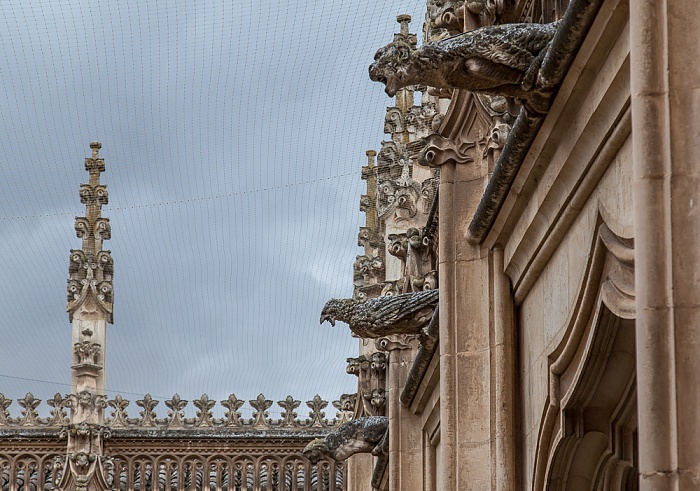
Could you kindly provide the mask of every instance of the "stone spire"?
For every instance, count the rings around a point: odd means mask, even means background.
[[[109,202],[106,186],[100,183],[100,175],[105,169],[105,160],[99,157],[100,142],[91,142],[92,156],[85,159],[85,167],[89,174],[89,183],[80,185],[80,200],[86,207],[85,216],[75,218],[75,228],[77,236],[82,239],[82,248],[78,250],[71,250],[68,285],[68,302],[67,309],[71,323],[77,310],[89,300],[105,315],[107,322],[113,323],[113,262],[110,252],[102,250],[102,242],[111,238],[111,230],[109,219],[101,217],[101,207]]]
[[[76,235],[83,241],[81,249],[71,250],[69,268],[67,309],[72,327],[72,342],[71,391],[66,400],[66,406],[70,408],[70,424],[62,429],[61,436],[67,439],[67,456],[56,461],[64,470],[56,488],[61,491],[102,491],[110,489],[106,480],[105,467],[108,463],[104,456],[104,439],[109,436],[110,430],[104,424],[104,409],[106,405],[105,385],[106,325],[113,322],[113,262],[110,251],[102,250],[102,241],[110,238],[111,232],[109,220],[101,216],[101,206],[108,203],[107,187],[100,183],[100,175],[105,169],[105,160],[99,157],[100,142],[91,142],[92,156],[85,159],[85,168],[89,174],[89,183],[80,185],[80,200],[86,206],[85,216],[75,218]]]

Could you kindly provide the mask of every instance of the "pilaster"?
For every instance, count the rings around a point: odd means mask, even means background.
[[[700,182],[700,155],[697,149],[697,137],[700,133],[700,66],[697,61],[700,50],[700,18],[695,14],[696,5],[688,0],[641,0],[630,7],[632,120],[633,142],[635,253],[636,328],[640,485],[641,490],[696,490],[700,482],[700,390],[697,381],[700,365],[699,335],[700,315],[700,250],[696,245],[700,232],[700,215],[697,211]]]

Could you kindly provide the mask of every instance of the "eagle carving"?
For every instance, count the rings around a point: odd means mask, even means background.
[[[334,325],[337,319],[348,324],[353,333],[362,338],[378,338],[396,334],[423,334],[423,329],[429,324],[439,299],[439,290],[435,289],[390,296],[379,297],[370,299],[363,302],[352,299],[330,299],[323,308],[320,319],[321,323],[327,321]]]

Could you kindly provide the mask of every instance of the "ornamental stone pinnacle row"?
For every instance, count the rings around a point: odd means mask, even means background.
[[[102,242],[111,238],[111,230],[109,219],[101,217],[101,207],[108,203],[107,186],[100,183],[100,174],[105,171],[105,161],[98,156],[101,143],[91,142],[92,156],[85,159],[85,168],[89,174],[89,182],[80,186],[80,200],[86,207],[85,216],[75,218],[75,228],[77,237],[83,240],[81,249],[70,251],[67,309],[71,323],[77,309],[90,300],[104,312],[108,323],[113,323],[113,262],[110,251],[102,250]]]

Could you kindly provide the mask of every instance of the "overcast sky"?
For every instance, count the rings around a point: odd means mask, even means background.
[[[109,2],[94,0],[2,0],[0,10],[0,392],[14,399],[31,390],[40,400],[69,391],[71,334],[65,307],[69,249],[81,247],[73,231],[74,216],[85,214],[77,190],[88,179],[83,164],[91,141],[100,141],[107,168],[101,180],[108,185],[109,203],[102,211],[112,222],[112,239],[104,244],[115,258],[115,323],[108,328],[107,387],[112,395],[118,392],[133,401],[148,392],[162,400],[176,392],[189,401],[205,392],[219,401],[234,391],[239,398],[251,399],[261,392],[275,401],[291,394],[305,402],[317,393],[329,401],[356,389],[356,379],[345,374],[345,357],[356,355],[357,343],[343,324],[318,326],[321,307],[329,297],[350,297],[358,229],[364,222],[358,203],[365,186],[359,175],[368,148],[379,148],[386,105],[391,105],[380,84],[370,82],[366,71],[375,51],[398,33],[397,13],[413,14],[412,32],[421,32],[425,1],[327,0],[322,1],[140,0]]]

